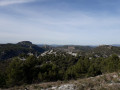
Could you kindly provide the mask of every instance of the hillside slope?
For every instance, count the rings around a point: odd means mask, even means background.
[[[24,89],[31,90],[120,90],[120,72],[116,72],[114,73],[110,73],[94,77],[93,77],[82,79],[67,81],[63,81],[53,82],[43,83],[37,84],[27,85],[16,87],[11,88],[7,89],[4,90],[26,90]],[[3,90],[2,88],[1,90]]]
[[[44,49],[41,48],[36,45],[35,45],[28,41],[24,41],[20,42],[16,44],[0,44],[0,60],[5,60],[10,58],[15,57],[21,54],[26,54],[27,55],[29,53],[33,53],[33,54],[37,53],[38,54],[44,52]]]
[[[113,54],[117,54],[119,57],[120,53],[120,47],[118,47],[107,45],[101,45],[103,46],[99,46],[95,48],[93,48],[90,52],[86,52],[87,54],[94,55],[101,57],[107,57],[112,55]]]

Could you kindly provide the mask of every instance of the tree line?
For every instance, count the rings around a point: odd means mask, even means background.
[[[88,77],[92,77],[103,74],[104,73],[119,71],[120,69],[120,60],[118,56],[116,55],[112,55],[108,57],[105,58],[101,57],[91,57],[91,58],[88,56],[79,56],[75,57],[67,54],[60,54],[56,55],[52,54],[51,55],[41,56],[38,58],[37,58],[34,56],[23,56],[17,57],[12,59],[6,68],[2,70],[0,70],[0,87],[11,87],[17,85],[30,84],[35,83],[46,82],[62,80],[68,80],[81,78]],[[25,60],[21,60],[21,57],[25,57],[27,59]],[[5,62],[1,64],[6,64]]]

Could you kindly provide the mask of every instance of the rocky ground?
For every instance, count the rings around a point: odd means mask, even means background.
[[[64,82],[60,81],[56,82],[51,82],[38,84],[26,85],[17,87],[19,86],[17,86],[12,88],[6,89],[3,90],[120,90],[120,72],[116,72],[118,73],[113,73],[101,75],[99,76],[93,77],[82,79],[77,80],[65,81]]]

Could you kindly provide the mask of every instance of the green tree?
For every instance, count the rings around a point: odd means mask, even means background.
[[[109,56],[108,69],[108,71],[111,72],[117,71],[119,68],[119,62],[120,64],[119,57],[118,56],[114,54],[114,56],[113,54],[110,58]]]
[[[23,73],[23,69],[22,68],[23,62],[17,58],[13,60],[9,65],[7,69],[7,75],[8,79],[7,80],[7,85],[14,86],[15,85],[19,85],[23,83],[23,76],[24,78]]]
[[[96,64],[92,64],[89,69],[88,72],[88,76],[93,76],[91,77],[95,76],[103,74],[102,73],[100,69]]]
[[[36,66],[38,62],[36,57],[34,56],[29,56],[26,60],[23,65],[23,70],[24,76],[23,80],[24,78],[25,83],[31,83],[38,77],[38,73],[39,73],[35,67]]]
[[[4,73],[0,72],[0,87],[5,87],[6,85],[6,77]]]

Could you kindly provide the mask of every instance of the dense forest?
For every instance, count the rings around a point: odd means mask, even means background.
[[[74,80],[81,78],[92,77],[106,73],[112,72],[116,72],[120,70],[120,47],[111,46],[107,45],[97,46],[99,47],[83,46],[75,46],[71,45],[61,46],[56,46],[44,45],[38,46],[28,41],[23,41],[16,44],[0,44],[0,88],[7,88],[22,85],[37,83],[45,82],[58,81],[66,81],[76,79]]]
[[[114,54],[110,56],[105,58],[103,57],[94,57],[94,56],[90,58],[87,56],[75,56],[77,57],[64,53],[60,53],[56,55],[54,54],[53,54],[42,56],[37,57],[33,55],[29,56],[24,54],[20,55],[18,56],[20,57],[15,57],[10,60],[0,61],[0,86],[1,88],[5,88],[14,86],[19,85],[36,83],[45,82],[55,81],[62,80],[67,80],[76,79],[80,78],[91,77],[103,74],[104,73],[119,71],[120,69],[120,60],[118,56]],[[22,60],[23,56],[25,59],[26,60]]]

